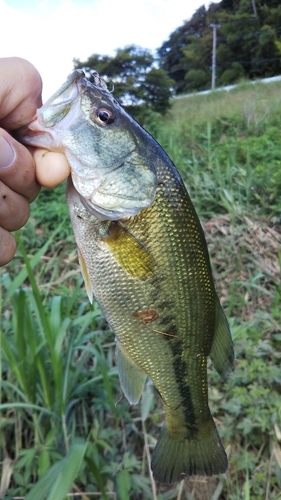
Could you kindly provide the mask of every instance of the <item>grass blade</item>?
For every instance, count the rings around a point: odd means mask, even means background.
[[[56,463],[47,471],[26,496],[24,500],[45,500],[64,500],[67,494],[70,490],[71,486],[74,481],[83,462],[88,443],[80,439],[76,439],[72,444],[66,456],[60,461]]]
[[[14,293],[23,283],[26,279],[29,273],[27,268],[22,268],[21,270],[9,286],[4,298],[4,304],[11,298]],[[46,254],[48,248],[54,239],[61,229],[63,225],[62,222],[56,230],[55,230],[47,241],[28,262],[29,262],[29,269],[33,269],[40,260],[42,256]],[[16,233],[16,238],[22,252],[23,247],[20,240],[19,233]]]

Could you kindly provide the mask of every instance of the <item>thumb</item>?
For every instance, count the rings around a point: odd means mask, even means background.
[[[38,148],[34,150],[33,154],[36,166],[36,178],[39,184],[45,187],[50,188],[54,187],[65,180],[69,176],[70,172],[70,167],[64,154],[56,152],[51,152],[44,149]]]

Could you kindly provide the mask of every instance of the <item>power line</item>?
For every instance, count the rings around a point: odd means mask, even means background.
[[[230,41],[242,39],[253,38],[261,34],[262,34],[270,32],[280,33],[281,31],[281,27],[277,27],[279,28],[275,28],[264,30],[262,30],[254,32],[242,33],[236,36],[237,35],[232,35],[218,36],[217,39],[219,41],[228,40]]]
[[[256,19],[252,16],[248,17],[242,17],[238,19],[225,19],[220,21],[225,23],[224,24],[230,25],[231,24],[238,24],[248,23],[246,24],[253,23],[257,23],[258,21],[258,19]]]
[[[257,59],[253,59],[248,61],[238,60],[234,60],[230,62],[223,63],[219,63],[215,66],[218,67],[229,67],[234,63],[238,63],[242,65],[253,64],[261,63],[266,62],[271,62],[281,60],[281,56],[272,58]]]
[[[257,31],[253,32],[247,32],[241,33],[238,35],[230,34],[216,37],[217,41],[227,41],[225,40],[231,41],[243,39],[253,38],[259,35],[267,33],[271,33],[273,32],[277,34],[281,32],[281,27],[276,27],[278,28],[271,28]],[[187,34],[187,40],[189,37],[191,38],[199,36],[195,33],[189,33],[191,34]],[[218,28],[219,27],[223,26],[217,24]],[[211,28],[214,24],[210,24]]]

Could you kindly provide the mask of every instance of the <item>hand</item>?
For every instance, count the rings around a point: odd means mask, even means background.
[[[12,258],[16,248],[15,240],[10,232],[18,229],[25,224],[29,216],[29,205],[38,195],[40,188],[37,180],[47,187],[53,187],[66,178],[69,173],[69,167],[63,154],[51,153],[41,149],[33,150],[24,146],[15,140],[9,133],[30,122],[35,114],[37,108],[41,106],[41,96],[42,84],[40,75],[37,71],[29,62],[19,58],[1,58],[0,63],[0,128],[0,167],[0,265],[6,265]]]

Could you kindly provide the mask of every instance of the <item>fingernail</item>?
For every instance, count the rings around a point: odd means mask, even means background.
[[[13,148],[12,147],[3,136],[0,136],[0,169],[3,169],[8,167],[13,163],[15,156],[15,152]]]

